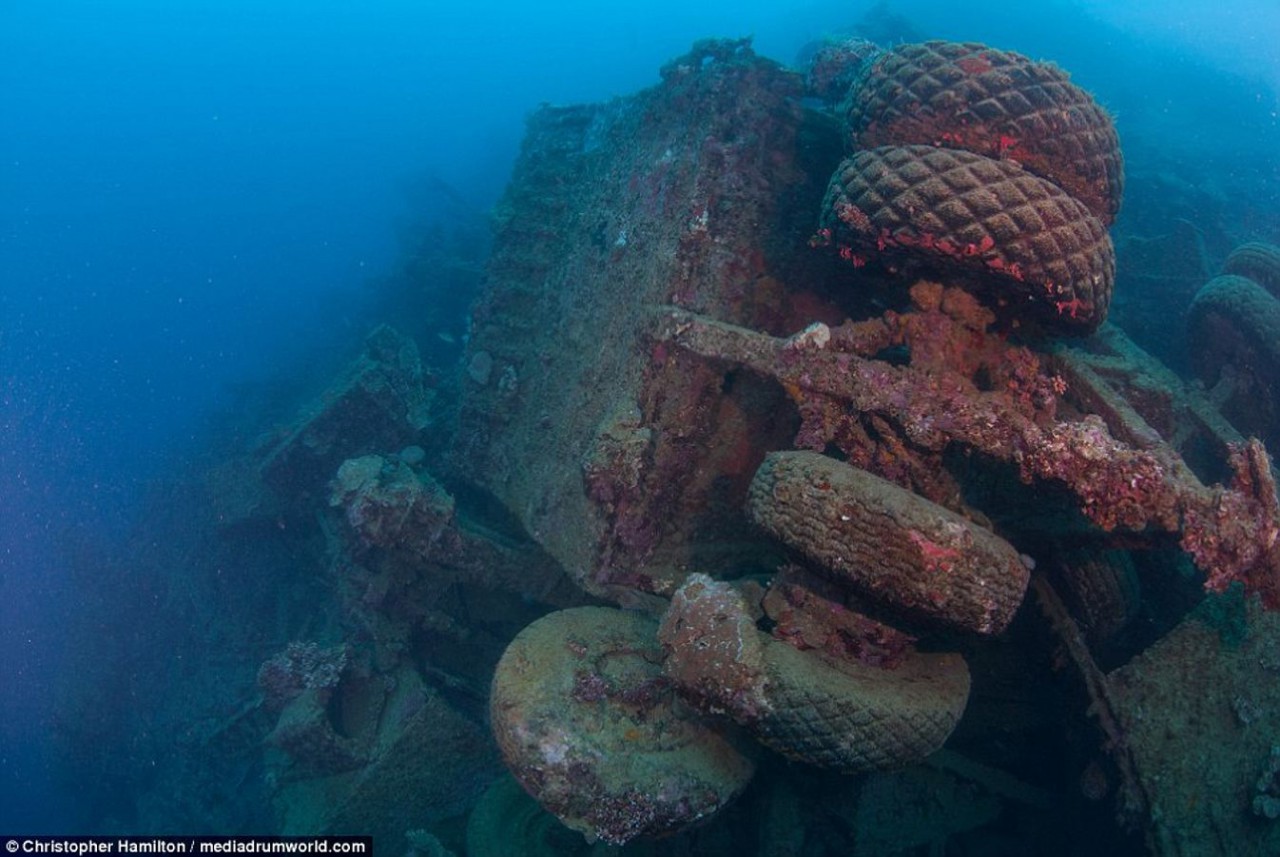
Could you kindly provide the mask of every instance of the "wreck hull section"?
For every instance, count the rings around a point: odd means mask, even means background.
[[[779,335],[819,317],[843,318],[825,298],[797,284],[829,281],[832,262],[805,246],[829,164],[840,148],[835,125],[799,107],[800,77],[752,54],[743,42],[702,44],[663,69],[663,83],[632,97],[594,106],[541,109],[532,117],[521,157],[497,215],[497,238],[484,295],[474,311],[456,441],[450,461],[455,476],[495,495],[581,584],[601,594],[621,587],[669,594],[689,563],[724,563],[757,537],[743,525],[741,510],[749,481],[765,450],[789,445],[797,424],[782,389],[751,376],[736,377],[649,338],[650,319],[661,306],[674,305]]]

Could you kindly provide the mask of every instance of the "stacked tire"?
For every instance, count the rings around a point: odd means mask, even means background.
[[[1205,284],[1195,296],[1188,314],[1188,342],[1191,367],[1208,388],[1215,401],[1240,432],[1260,437],[1270,449],[1280,448],[1280,312],[1280,247],[1253,241],[1237,247],[1226,259],[1222,273]]]
[[[1033,323],[1051,333],[1088,334],[1105,319],[1114,285],[1116,255],[1107,230],[1119,210],[1123,191],[1123,160],[1114,124],[1104,109],[1057,66],[979,44],[933,41],[888,49],[860,72],[841,108],[851,153],[837,168],[824,199],[819,235],[858,267],[874,256],[892,267],[909,266],[966,285],[1010,320]]]

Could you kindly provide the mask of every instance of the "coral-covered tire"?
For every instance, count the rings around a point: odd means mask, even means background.
[[[747,785],[755,764],[718,730],[684,704],[662,672],[663,652],[657,641],[657,623],[643,615],[602,607],[581,607],[550,613],[526,627],[508,646],[495,670],[490,701],[491,726],[507,767],[526,790],[568,827],[618,846],[636,838],[674,833],[716,812]]]
[[[950,511],[873,474],[816,452],[771,452],[760,465],[751,484],[747,504],[748,514],[759,527],[800,553],[823,574],[884,604],[917,617],[974,633],[997,634],[1006,628],[1023,599],[1030,576],[1017,551],[1005,540]]]
[[[1088,92],[1070,82],[1068,74],[1053,64],[1033,61],[1017,53],[992,49],[982,44],[934,41],[896,46],[868,66],[852,88],[843,109],[852,144],[860,149],[885,145],[926,144],[967,150],[986,156],[1017,161],[1030,172],[1054,183],[1081,202],[1107,226],[1113,221],[1120,207],[1123,189],[1123,159],[1114,123]]]
[[[1280,247],[1265,242],[1250,242],[1239,246],[1230,253],[1224,264],[1223,273],[1240,276],[1251,280],[1260,285],[1273,295],[1280,298]]]
[[[1106,228],[1083,205],[1055,185],[1024,170],[1015,163],[966,152],[923,145],[881,147],[857,153],[841,162],[829,184],[821,216],[822,231],[845,255],[856,259],[884,254],[928,263],[940,275],[965,280],[976,294],[994,307],[1008,307],[1014,317],[1039,320],[1051,333],[1089,334],[1106,318],[1115,277],[1114,249]]]
[[[941,747],[957,724],[967,704],[970,687],[969,669],[960,654],[910,651],[893,667],[832,658],[818,650],[803,651],[758,630],[741,595],[729,585],[694,573],[677,592],[658,632],[668,656],[664,668],[691,702],[705,711],[729,716],[760,742],[791,759],[848,773],[894,768],[916,763]]]
[[[1222,411],[1242,433],[1257,435],[1270,446],[1280,439],[1280,398],[1277,394],[1280,386],[1280,301],[1257,282],[1238,275],[1226,274],[1212,279],[1196,294],[1188,313],[1188,349],[1193,370],[1222,402]]]
[[[1060,568],[1063,587],[1075,614],[1086,633],[1091,646],[1103,646],[1116,637],[1136,616],[1141,606],[1141,593],[1139,580],[1132,560],[1127,552],[1117,550],[1094,552],[1080,550],[1068,552],[1062,558]]]

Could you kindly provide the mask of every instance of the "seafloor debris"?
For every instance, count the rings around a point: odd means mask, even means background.
[[[424,386],[413,342],[383,326],[367,337],[364,351],[321,399],[306,407],[283,436],[243,456],[232,473],[246,478],[217,482],[232,491],[225,523],[261,527],[264,516],[272,531],[299,533],[294,550],[324,552],[308,592],[323,584],[332,595],[308,610],[307,633],[344,641],[330,646],[297,642],[263,664],[258,676],[269,763],[271,792],[284,832],[310,833],[361,830],[388,841],[466,809],[502,766],[483,719],[487,682],[509,636],[550,607],[580,604],[585,598],[550,558],[481,502],[460,501],[432,476],[423,442],[431,394]],[[474,621],[472,604],[483,604],[483,622]],[[299,512],[312,516],[313,529],[301,525]]]
[[[251,446],[211,469],[206,480],[222,527],[250,527],[264,520],[273,522],[295,514],[316,499],[325,497],[336,468],[347,458],[401,448],[419,441],[434,394],[428,386],[414,341],[384,323],[366,335],[362,349],[321,394],[305,404],[291,421],[257,437]]]
[[[383,324],[366,337],[364,351],[338,379],[263,457],[262,478],[268,486],[283,496],[293,498],[308,492],[322,495],[337,466],[347,458],[369,452],[400,448],[415,441],[426,421],[430,395],[424,384],[422,368],[415,342]]]
[[[277,713],[302,693],[309,690],[330,692],[338,686],[348,665],[350,653],[345,643],[323,649],[316,643],[291,642],[284,650],[262,664],[258,671],[257,682],[263,694],[265,704],[269,711]]]
[[[570,857],[592,853],[593,848],[600,849],[600,843],[588,844],[581,834],[565,826],[542,808],[514,778],[508,774],[495,779],[472,809],[468,818],[465,839],[465,854],[469,857],[506,857],[517,854],[533,857]]]
[[[351,676],[325,713],[332,727],[362,751],[362,764],[335,776],[305,778],[300,771],[285,770],[276,798],[283,815],[282,834],[295,835],[362,830],[387,842],[403,838],[404,832],[454,815],[472,803],[500,768],[500,760],[482,726],[452,703],[440,691],[425,685],[407,664],[383,675]]]
[[[328,708],[335,693],[339,693],[350,655],[347,646],[342,644],[324,649],[313,643],[294,643],[259,667],[258,680],[268,710],[277,715],[277,723],[267,739],[291,758],[296,769],[311,776],[332,774],[360,767],[368,761],[363,748],[349,737],[339,733],[328,715]]]

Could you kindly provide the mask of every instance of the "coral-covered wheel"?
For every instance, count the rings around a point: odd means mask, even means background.
[[[1065,594],[1091,645],[1097,648],[1104,647],[1112,640],[1135,618],[1141,606],[1141,593],[1139,579],[1132,560],[1127,552],[1117,550],[1097,552],[1079,550],[1067,552],[1062,556],[1059,571]]]
[[[836,659],[819,650],[804,651],[758,631],[741,596],[730,584],[714,582],[704,575],[693,574],[677,593],[663,620],[660,637],[668,654],[666,669],[689,699],[704,710],[727,714],[760,741],[788,758],[850,773],[887,769],[915,763],[941,747],[959,720],[968,700],[970,677],[963,657],[950,653],[921,653],[909,648],[893,666],[869,664],[855,659]]]
[[[943,276],[963,281],[993,308],[1007,307],[1016,318],[1039,321],[1050,332],[1088,334],[1105,319],[1114,283],[1114,248],[1103,224],[1078,202],[1055,185],[1022,169],[1012,161],[994,159],[964,151],[912,145],[882,147],[859,152],[843,161],[832,177],[823,204],[820,233],[855,261],[876,255],[922,262]]]
[[[753,478],[747,511],[756,524],[799,552],[828,575],[898,610],[967,631],[990,634],[1003,632],[1024,597],[1029,575],[1015,548],[998,536],[923,498],[861,469],[814,452],[778,452],[768,455]]]
[[[869,65],[851,89],[844,110],[852,144],[862,149],[891,144],[926,144],[961,149],[990,157],[1016,161],[1030,172],[1052,182],[1083,203],[1103,224],[1110,225],[1119,210],[1123,188],[1123,160],[1113,120],[1088,92],[1070,82],[1068,74],[1053,64],[1033,61],[1017,53],[993,49],[982,44],[934,41],[896,46]]]
[[[1241,433],[1257,435],[1273,450],[1280,441],[1280,326],[1280,301],[1256,281],[1226,273],[1210,280],[1196,295],[1188,312],[1188,349],[1193,369],[1209,388],[1225,414]]]
[[[662,671],[664,654],[656,639],[657,624],[647,617],[610,608],[584,607],[555,612],[529,625],[512,641],[495,669],[490,705],[491,725],[507,765],[520,784],[565,825],[612,844],[676,832],[717,811],[747,785],[755,765],[724,736],[683,703]]]
[[[1240,276],[1251,280],[1260,285],[1273,295],[1280,297],[1280,247],[1264,242],[1248,242],[1237,247],[1230,253],[1223,266],[1223,273]]]

